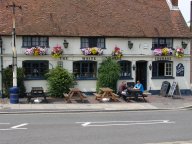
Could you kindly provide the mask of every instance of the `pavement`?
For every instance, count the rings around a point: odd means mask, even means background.
[[[117,111],[126,111],[157,110],[165,110],[186,109],[192,109],[192,96],[170,97],[166,97],[155,95],[149,95],[149,96],[145,98],[146,102],[141,98],[137,101],[131,100],[127,102],[120,98],[121,99],[117,102],[100,102],[96,100],[94,96],[87,96],[87,100],[83,103],[81,101],[77,100],[73,100],[71,103],[67,103],[63,98],[53,98],[49,97],[47,98],[48,102],[44,104],[43,99],[41,103],[34,103],[36,102],[27,103],[27,102],[26,98],[23,98],[19,99],[19,103],[17,104],[11,104],[8,99],[0,99],[0,114],[4,114],[25,113],[47,113],[54,112],[52,113],[61,112],[96,112]]]

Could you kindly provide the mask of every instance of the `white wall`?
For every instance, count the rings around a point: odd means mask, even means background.
[[[106,41],[106,48],[104,51],[104,55],[100,56],[86,56],[82,55],[80,48],[80,38],[76,37],[49,37],[49,43],[50,47],[48,51],[48,55],[42,56],[28,56],[24,55],[25,48],[22,48],[22,37],[17,36],[16,42],[16,46],[18,55],[18,67],[22,67],[22,61],[27,60],[49,60],[49,68],[55,67],[60,59],[52,58],[50,54],[53,47],[57,45],[57,44],[61,46],[64,50],[64,57],[67,57],[67,60],[61,59],[63,62],[63,67],[69,70],[69,72],[72,72],[73,61],[82,60],[82,57],[96,57],[96,61],[98,62],[98,67],[104,57],[106,56],[110,56],[115,47],[116,46],[122,49],[123,55],[122,60],[127,60],[131,61],[135,65],[136,61],[143,60],[148,61],[148,67],[150,63],[151,64],[154,59],[151,48],[152,44],[152,38],[106,38],[105,43]],[[173,65],[173,75],[176,79],[168,79],[169,82],[178,81],[180,89],[190,89],[190,42],[186,39],[174,39],[173,46],[175,48],[181,47],[181,42],[184,41],[189,44],[185,50],[185,54],[188,54],[183,58],[179,59],[172,57]],[[3,42],[4,53],[3,62],[4,68],[12,64],[12,56],[11,37],[2,36]],[[166,79],[151,79],[152,75],[152,71],[147,68],[147,89],[155,90],[159,90],[163,81]],[[82,81],[78,81],[78,86],[81,90],[86,91],[92,91],[96,89],[96,80],[89,80],[85,81],[81,80]],[[24,82],[28,92],[32,88],[30,87],[39,85],[43,86],[46,91],[47,85],[46,81],[40,80],[33,80]],[[185,68],[185,77],[176,77],[176,67],[178,63],[182,63]],[[66,39],[69,43],[69,47],[64,49],[63,44],[63,40]],[[130,41],[134,44],[132,49],[128,49],[128,41]],[[135,71],[132,70],[132,74],[133,80],[126,80],[129,81],[135,81]],[[121,81],[118,81],[117,85],[119,85]]]

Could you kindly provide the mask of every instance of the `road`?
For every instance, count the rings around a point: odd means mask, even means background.
[[[35,114],[0,114],[0,144],[126,144],[138,144],[159,143],[172,142],[165,144],[170,144],[173,142],[183,141],[181,143],[186,143],[190,141],[192,143],[192,110],[182,110],[178,111],[137,111],[98,113],[77,113]]]

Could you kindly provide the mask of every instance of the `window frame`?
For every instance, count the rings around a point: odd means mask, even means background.
[[[173,74],[173,61],[162,60],[160,61],[153,61],[152,64],[152,79],[174,79]],[[163,75],[161,75],[159,71],[161,70],[163,73]],[[163,66],[164,68],[163,70],[159,68]],[[169,73],[171,74],[166,74]]]
[[[24,69],[25,79],[26,80],[44,80],[45,78],[44,74],[48,72],[49,70],[49,61],[47,60],[24,60],[26,61],[22,61],[22,68]],[[24,66],[27,65],[29,66]]]
[[[153,38],[152,41],[152,50],[156,49],[157,48],[166,48],[164,47],[171,48],[172,50],[173,46],[173,38]]]
[[[75,77],[75,79],[80,80],[91,80],[95,79],[93,80],[97,79],[97,63],[96,61],[92,61],[88,60],[89,61],[74,61],[73,64],[73,73]],[[78,68],[80,69],[75,69]],[[75,76],[78,75],[80,76]],[[78,66],[75,66],[76,65]],[[75,72],[76,71],[78,72]]]
[[[125,60],[122,60],[118,61],[118,63],[120,66],[121,71],[120,74],[120,79],[133,79],[132,76],[132,62],[130,61]],[[125,73],[128,73],[128,75],[124,76]]]
[[[106,49],[105,42],[105,38],[103,37],[81,37],[81,46],[80,47],[81,49],[86,48],[98,47],[99,48]],[[97,43],[95,46],[94,43]]]
[[[44,48],[44,47],[48,48],[49,46],[49,37],[47,36],[23,36],[22,39],[22,47],[25,48],[29,48],[39,46]]]

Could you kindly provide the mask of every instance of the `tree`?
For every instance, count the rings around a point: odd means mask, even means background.
[[[108,58],[101,63],[101,65],[98,70],[98,76],[97,87],[97,91],[98,91],[100,87],[108,87],[116,91],[116,85],[118,80],[120,76],[120,66],[117,62],[117,61],[113,59],[110,57]]]
[[[45,75],[47,79],[48,83],[48,94],[49,92],[50,96],[57,97],[63,97],[63,93],[67,93],[69,92],[69,88],[74,86],[74,82],[75,80],[73,74],[70,73],[65,69],[58,66],[57,67],[49,71],[50,72],[45,74]]]

